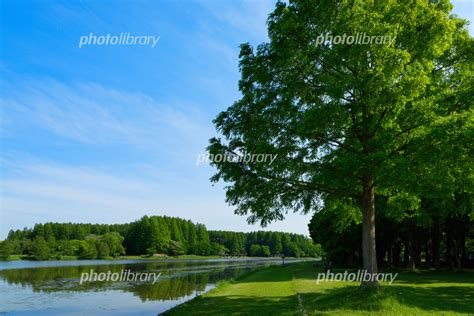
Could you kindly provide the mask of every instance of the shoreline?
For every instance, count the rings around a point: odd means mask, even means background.
[[[220,281],[216,284],[210,289],[199,294],[190,299],[183,302],[163,312],[158,314],[159,315],[167,316],[172,315],[177,312],[177,315],[181,315],[180,310],[182,307],[192,306],[193,302],[200,300],[204,296],[219,292],[219,290],[226,286],[233,284],[254,274],[258,273],[277,267],[285,267],[290,264],[293,265],[305,263],[305,261],[291,261],[282,265],[272,265],[264,267],[255,268],[254,270],[247,272],[235,278],[228,279],[223,281]],[[189,314],[189,311],[186,311],[186,314]],[[203,312],[206,313],[206,311]]]
[[[0,270],[27,269],[45,268],[56,267],[78,266],[99,265],[135,264],[149,262],[179,262],[192,261],[197,262],[201,261],[206,262],[217,262],[262,261],[280,261],[281,259],[274,257],[223,257],[217,257],[211,256],[207,257],[199,256],[194,257],[186,256],[174,258],[167,259],[161,258],[128,258],[104,259],[87,259],[65,260],[47,260],[43,261],[29,260],[0,261]],[[285,262],[291,263],[305,261],[317,261],[317,258],[285,258]]]

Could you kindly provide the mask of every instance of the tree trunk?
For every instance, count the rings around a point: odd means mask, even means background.
[[[440,241],[441,237],[440,228],[440,221],[439,216],[436,212],[436,214],[434,217],[433,238],[433,256],[434,266],[436,270],[440,270],[440,254],[441,256],[440,249]]]
[[[403,262],[403,266],[407,268],[409,267],[409,246],[408,231],[404,239],[404,247]]]
[[[465,264],[467,260],[466,243],[466,235],[467,229],[464,224],[469,222],[469,219],[466,217],[464,220],[463,224],[463,228],[460,237],[460,249],[461,261],[461,265],[463,265]]]
[[[421,246],[420,233],[416,227],[415,226],[414,237],[414,252],[415,250],[414,257],[416,267],[420,267],[421,263]]]
[[[378,283],[376,279],[374,279],[377,272],[376,240],[375,235],[375,196],[374,179],[373,175],[369,174],[364,177],[363,185],[362,208],[363,215],[362,230],[362,243],[363,263],[363,267],[367,274],[371,275],[370,281],[363,281],[361,286],[367,286],[378,287]]]
[[[415,247],[414,234],[414,226],[415,225],[410,222],[408,228],[408,235],[407,240],[408,238],[408,248],[409,260],[407,268],[411,270],[415,270],[416,266],[416,257],[415,253],[416,253]]]
[[[459,242],[460,241],[456,240],[454,242],[454,251],[456,262],[456,267],[459,269],[461,269],[461,256],[459,246]]]
[[[396,241],[394,246],[393,249],[393,265],[397,267],[399,267],[401,264],[401,246],[399,241]]]
[[[378,245],[376,242],[377,256],[377,264],[379,265],[383,265],[384,263],[385,256],[387,251],[386,252],[386,248],[383,242],[379,242]]]
[[[432,259],[432,249],[431,240],[428,235],[424,244],[425,251],[424,252],[424,257],[425,263],[426,265],[430,265],[433,260]]]
[[[449,217],[446,221],[446,252],[445,256],[446,262],[450,269],[454,269],[453,250],[453,239],[452,222],[450,218]]]
[[[393,266],[393,247],[391,244],[388,248],[387,255],[387,262],[389,267],[392,268],[393,268],[394,264]]]

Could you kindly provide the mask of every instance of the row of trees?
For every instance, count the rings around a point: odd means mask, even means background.
[[[191,221],[178,218],[154,216],[150,217],[146,216],[131,224],[125,235],[124,244],[129,254],[141,254],[166,253],[172,255],[188,254],[203,255],[225,255],[242,256],[246,255],[255,256],[285,255],[298,257],[305,256],[317,256],[321,252],[317,245],[313,245],[311,240],[302,235],[277,232],[263,232],[263,231],[248,233],[224,231],[208,231],[205,225],[192,223]]]
[[[131,224],[125,235],[125,241],[124,243],[128,253],[133,254],[140,254],[167,253],[171,255],[189,254],[204,255],[210,255],[213,251],[209,239],[208,232],[204,224],[195,224],[188,220],[172,217],[150,216],[152,217],[144,216],[139,220]]]
[[[45,260],[60,256],[76,256],[83,259],[88,259],[116,257],[126,253],[131,255],[156,254],[165,254],[173,256],[188,254],[201,255],[267,256],[284,254],[288,256],[316,256],[320,254],[320,248],[309,239],[301,235],[277,232],[263,232],[246,233],[222,231],[208,231],[205,225],[174,217],[160,216],[145,216],[133,223],[109,225],[99,224],[51,223],[37,224],[31,229],[15,230],[10,231],[6,240],[0,243],[0,256],[4,258],[12,254],[28,255],[38,260]]]
[[[96,235],[92,234],[88,235],[82,239],[62,239],[56,240],[55,236],[48,236],[37,234],[35,235],[26,229],[22,231],[11,232],[7,240],[0,242],[0,258],[4,259],[13,254],[26,255],[37,260],[46,260],[54,258],[59,258],[63,256],[75,256],[82,259],[103,259],[112,257],[116,257],[125,253],[125,249],[122,244],[124,239],[118,232],[109,232],[102,235]],[[33,238],[21,238],[22,234],[26,234]]]
[[[312,257],[320,256],[322,252],[320,245],[314,243],[302,235],[279,232],[258,231],[258,232],[243,233],[224,231],[210,231],[209,233],[211,242],[220,244],[224,246],[227,253],[234,255],[242,255],[247,254],[251,256],[259,256],[282,255],[296,257],[303,257],[307,256]]]
[[[474,267],[474,221],[471,195],[457,194],[450,201],[437,199],[423,199],[416,208],[399,211],[393,201],[381,196],[377,197],[376,224],[380,228],[376,238],[377,256],[377,263],[382,266],[411,268],[430,267],[437,269],[444,267],[451,268]],[[310,234],[314,241],[321,244],[326,251],[327,259],[338,265],[355,266],[362,264],[361,234],[362,230],[361,215],[356,208],[338,201],[327,201],[324,210],[315,214],[309,225]]]

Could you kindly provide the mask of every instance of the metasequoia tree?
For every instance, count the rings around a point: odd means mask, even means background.
[[[248,215],[248,221],[265,225],[274,220],[282,220],[288,211],[307,212],[321,209],[323,199],[328,196],[359,207],[362,213],[362,233],[363,267],[370,273],[377,273],[375,238],[375,195],[409,190],[408,184],[413,183],[423,166],[423,155],[416,155],[416,146],[411,146],[409,156],[405,150],[413,143],[421,143],[424,135],[437,136],[430,128],[460,120],[464,125],[467,115],[445,119],[454,113],[440,102],[447,101],[447,92],[458,103],[463,96],[457,97],[456,91],[467,83],[446,87],[451,77],[459,76],[456,65],[470,60],[465,53],[473,45],[462,20],[450,15],[452,5],[447,1],[298,0],[278,4],[267,20],[269,41],[254,48],[248,44],[241,45],[240,58],[241,79],[238,85],[243,97],[217,116],[214,122],[221,136],[210,140],[209,153],[214,154],[264,153],[278,155],[273,163],[222,160],[212,162],[218,171],[210,180],[226,182],[227,202],[235,206],[237,214]],[[369,44],[349,42],[349,37],[369,36],[389,37],[389,41],[373,41]],[[336,39],[336,35],[347,39],[344,43]]]

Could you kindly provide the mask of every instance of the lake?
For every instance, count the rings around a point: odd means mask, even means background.
[[[212,289],[218,281],[236,277],[254,269],[281,263],[281,259],[219,259],[197,260],[147,260],[95,260],[73,261],[47,261],[43,262],[25,261],[0,262],[0,296],[1,304],[0,313],[10,315],[156,315]],[[81,273],[88,273],[92,275],[92,271],[99,274],[124,275],[124,271],[137,275],[146,273],[160,275],[156,282],[150,281],[130,280],[121,277],[118,281],[109,280],[80,283]],[[286,263],[296,262],[300,260],[285,259]]]

